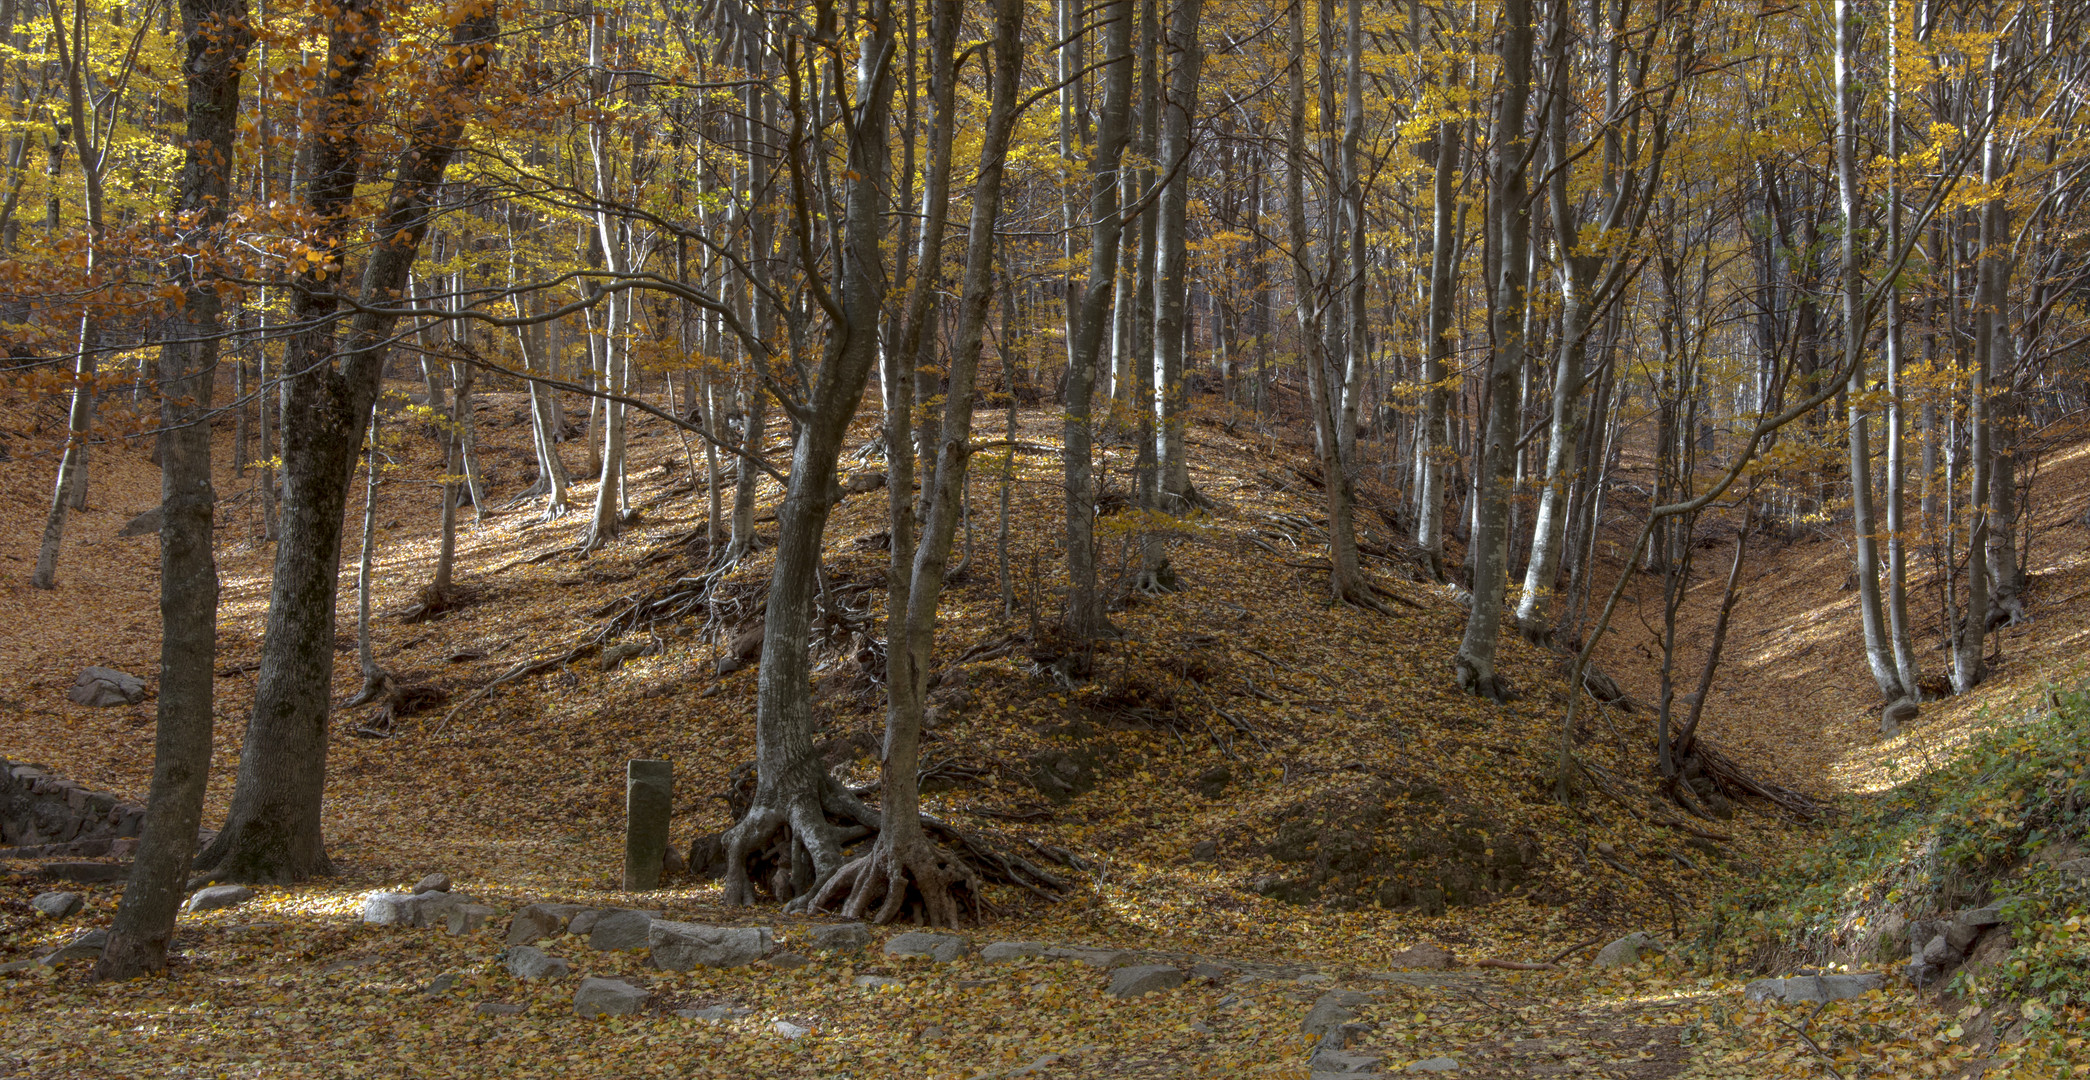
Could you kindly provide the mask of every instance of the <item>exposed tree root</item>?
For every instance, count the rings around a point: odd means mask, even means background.
[[[414,603],[398,613],[397,617],[401,623],[412,624],[429,621],[467,606],[477,599],[476,590],[460,585],[453,584],[440,589],[432,585],[425,587],[416,594]]]
[[[1499,704],[1504,704],[1511,700],[1513,693],[1507,682],[1494,669],[1462,654],[1457,657],[1455,665],[1457,685],[1461,691],[1474,696],[1487,698]]]
[[[907,920],[950,927],[990,912],[982,887],[989,884],[1008,885],[1047,902],[1061,899],[1071,890],[1069,884],[1020,851],[1024,843],[989,831],[963,830],[934,816],[922,815],[912,837],[888,838],[879,813],[862,802],[860,795],[825,777],[819,799],[810,791],[786,808],[758,802],[752,789],[753,764],[738,768],[725,797],[737,823],[723,833],[697,839],[687,859],[691,874],[724,879],[728,903],[753,904],[762,893],[786,904],[788,910],[840,909],[852,917],[884,922]],[[1067,853],[1030,844],[1031,854],[1046,861],[1074,867],[1079,862]],[[869,850],[850,858],[841,850],[877,833]]]
[[[809,789],[785,793],[757,793],[754,802],[718,840],[724,864],[724,904],[743,907],[756,902],[755,882],[761,880],[773,897],[786,902],[787,910],[799,910],[845,864],[841,846],[878,827],[878,815],[824,771]],[[830,815],[853,826],[831,820]]]
[[[1163,556],[1156,565],[1142,569],[1134,574],[1127,590],[1127,594],[1155,598],[1180,592],[1182,587],[1168,559]]]
[[[370,705],[377,706],[364,720],[351,729],[351,734],[361,738],[387,738],[398,734],[398,721],[449,701],[449,690],[429,684],[402,684],[391,672],[380,669],[367,678],[359,692],[343,704],[347,707]]]
[[[835,904],[843,917],[889,924],[906,917],[917,924],[955,929],[963,925],[968,915],[977,918],[981,904],[978,878],[967,864],[927,838],[918,823],[912,828],[884,828],[868,852],[841,867],[810,902],[807,909],[817,911]]]

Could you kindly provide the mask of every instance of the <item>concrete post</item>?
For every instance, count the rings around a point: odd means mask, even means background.
[[[626,891],[642,891],[657,888],[660,884],[664,855],[668,844],[672,800],[672,765],[669,761],[647,760],[630,760],[627,769],[627,826],[624,883]]]

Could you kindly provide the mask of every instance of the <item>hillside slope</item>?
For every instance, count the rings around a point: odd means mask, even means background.
[[[1226,960],[1237,971],[1318,969],[1348,985],[1434,941],[1467,960],[1545,961],[1638,929],[1681,935],[1710,898],[1778,862],[1815,834],[1749,799],[1733,822],[1695,822],[1646,794],[1646,713],[1594,709],[1572,736],[1601,785],[1561,808],[1546,788],[1560,723],[1560,658],[1505,635],[1503,668],[1520,699],[1499,707],[1454,692],[1449,660],[1465,617],[1454,590],[1415,583],[1386,524],[1366,516],[1382,585],[1408,602],[1392,617],[1326,604],[1314,546],[1317,493],[1289,467],[1293,448],[1206,425],[1192,432],[1194,480],[1217,509],[1161,534],[1182,589],[1113,612],[1124,637],[1077,653],[1058,640],[1057,457],[1025,451],[1010,489],[1009,611],[998,582],[996,462],[977,459],[969,564],[953,582],[939,629],[937,719],[925,749],[931,813],[1053,866],[1072,889],[1059,904],[1003,889],[978,937],[1114,945]],[[459,532],[464,606],[428,622],[376,619],[377,655],[402,681],[438,687],[458,702],[518,663],[582,648],[569,662],[498,688],[445,722],[446,705],[403,719],[387,738],[358,738],[359,712],[337,717],[326,814],[338,878],[265,894],[260,907],[195,918],[186,968],[140,1003],[162,1026],[120,1039],[142,1061],[195,1052],[230,1065],[271,1039],[271,1021],[238,1019],[287,995],[342,1042],[301,1056],[316,1070],[387,1044],[396,1023],[468,1024],[487,1045],[525,1046],[549,1032],[603,1052],[667,1036],[575,1026],[561,999],[536,994],[536,1033],[487,1032],[465,1004],[398,997],[449,967],[467,972],[477,993],[510,993],[489,946],[443,938],[390,946],[344,917],[367,891],[443,870],[462,890],[503,908],[543,900],[662,909],[677,917],[778,926],[788,942],[806,923],[769,909],[718,911],[714,883],[686,878],[639,897],[618,892],[624,761],[659,757],[675,762],[678,844],[725,826],[734,771],[752,758],[752,667],[717,676],[718,658],[755,619],[768,564],[760,553],[732,572],[706,607],[634,628],[632,613],[686,592],[702,552],[703,497],[684,444],[665,426],[637,422],[630,473],[639,521],[609,550],[573,558],[582,514],[545,522],[535,501],[497,510]],[[156,650],[151,538],[115,538],[125,519],[155,501],[157,477],[138,449],[110,444],[98,460],[96,509],[77,518],[55,594],[8,575],[0,618],[44,631],[0,643],[0,752],[116,792],[141,796],[150,766],[150,706],[85,711],[63,700],[75,670],[94,662],[150,675]],[[1305,992],[1274,981],[1254,1006],[1280,1018],[1185,1033],[1239,985],[1223,982],[1132,1014],[1079,997],[1065,1033],[1028,1021],[1001,1035],[908,1042],[924,1074],[965,1076],[1020,1064],[1088,1032],[1119,1047],[1151,1042],[1160,1056],[1039,1075],[1165,1075],[1176,1068],[1299,1070],[1305,1062],[1286,1003]],[[230,795],[269,571],[247,479],[223,469],[221,721],[207,821]],[[378,612],[405,610],[430,573],[439,473],[433,441],[409,432],[381,484]],[[819,656],[818,707],[834,766],[868,782],[882,716],[877,688],[855,655],[876,624],[835,625]],[[1758,715],[1740,698],[1723,701],[1708,732],[1748,767],[1822,797],[1844,783],[1786,713]],[[1705,1026],[1735,989],[1670,967],[1650,1077],[1715,1065],[1755,1029]],[[827,586],[854,613],[882,609],[884,493],[846,498],[830,527]],[[1562,1033],[1596,1046],[1649,987],[1576,972],[1516,975],[1521,999],[1582,1002]],[[478,414],[492,502],[523,486],[530,463],[520,398],[486,394]],[[826,966],[668,984],[677,1001],[727,993],[780,1008],[855,970]],[[0,993],[33,1029],[34,1068],[49,1070],[84,1044],[46,997],[13,980]],[[820,1060],[899,1023],[854,996],[819,992]],[[25,553],[41,520],[39,463],[20,452],[6,470],[3,549]],[[1454,1010],[1403,1035],[1414,1053],[1506,1036],[1503,1020]],[[998,1032],[1008,1002],[948,1000],[953,984],[929,982],[941,1032]],[[1149,519],[1107,515],[1103,565],[1122,570]],[[64,935],[59,926],[10,916],[0,949],[20,954]],[[226,990],[209,1018],[182,1019],[184,981],[207,974]],[[65,982],[69,1009],[107,1010],[120,992]],[[352,624],[343,624],[336,697],[356,682]],[[1912,994],[1896,1001],[1913,1040],[1935,1031]],[[1019,439],[1049,447],[1054,416],[1024,414]],[[411,1072],[481,1075],[482,1061],[421,1062]],[[796,1042],[791,1065],[755,1075],[822,1075]],[[1102,471],[1122,490],[1130,448],[1117,444]],[[1643,697],[1628,653],[1606,663]],[[220,1033],[207,1051],[185,1041],[200,1023]],[[41,888],[20,876],[5,888],[16,903]],[[611,666],[603,645],[644,646]],[[344,981],[335,964],[383,964]],[[1048,997],[1081,982],[1058,971]],[[98,887],[89,917],[114,905]],[[623,969],[597,955],[590,974]]]

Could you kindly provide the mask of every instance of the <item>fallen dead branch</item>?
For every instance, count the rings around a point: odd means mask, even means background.
[[[584,654],[595,643],[591,641],[560,654],[515,665],[491,681],[465,697],[449,710],[433,730],[430,735],[440,735],[449,722],[500,686],[518,679],[565,664]]]

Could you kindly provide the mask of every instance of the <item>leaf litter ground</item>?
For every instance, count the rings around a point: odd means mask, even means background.
[[[1304,1076],[1306,1007],[1331,987],[1374,991],[1355,1045],[1383,1055],[1387,1068],[1450,1054],[1469,1076],[1751,1076],[1860,1075],[1944,1075],[1977,1055],[1948,1038],[1948,1007],[1904,985],[1823,1011],[1743,1005],[1736,977],[1654,960],[1619,975],[1589,972],[1585,947],[1560,971],[1467,971],[1456,988],[1422,989],[1376,979],[1418,942],[1440,942],[1462,958],[1538,962],[1633,929],[1680,930],[1706,897],[1761,872],[1812,834],[1758,807],[1729,822],[1673,829],[1635,786],[1562,809],[1544,791],[1562,700],[1558,657],[1505,635],[1503,668],[1521,699],[1500,707],[1455,694],[1448,663],[1465,615],[1451,591],[1408,580],[1398,560],[1374,562],[1382,585],[1418,606],[1392,618],[1325,604],[1315,545],[1318,493],[1284,466],[1297,450],[1202,424],[1192,433],[1195,481],[1218,509],[1163,538],[1184,590],[1112,613],[1125,636],[1096,650],[1088,679],[1054,679],[1030,631],[1059,617],[1056,457],[1027,451],[1016,459],[1009,561],[1018,610],[1005,617],[996,576],[994,454],[976,458],[972,557],[939,622],[939,664],[1018,635],[1007,655],[968,665],[967,696],[941,709],[925,755],[953,785],[924,799],[946,821],[1071,854],[1073,898],[1050,906],[1004,890],[975,938],[1130,946],[1227,962],[1234,974],[1125,1002],[1101,993],[1102,973],[1069,963],[905,965],[873,953],[806,966],[668,974],[565,938],[549,947],[586,975],[621,975],[655,990],[655,1012],[606,1022],[573,1017],[570,982],[519,983],[498,964],[499,937],[364,928],[354,917],[361,895],[441,869],[470,895],[505,908],[546,900],[664,909],[673,918],[775,926],[788,947],[816,920],[719,907],[714,883],[682,880],[639,896],[619,891],[623,762],[643,756],[675,762],[677,843],[726,825],[729,775],[752,756],[753,669],[714,678],[716,657],[752,610],[650,627],[647,653],[607,673],[590,656],[497,689],[438,732],[441,707],[405,721],[394,739],[355,738],[356,710],[339,711],[330,748],[327,833],[339,876],[184,920],[169,976],[114,988],[85,983],[77,969],[0,977],[0,1075],[51,1076]],[[99,445],[92,510],[74,517],[56,593],[25,585],[51,463],[22,453],[0,473],[9,575],[0,602],[10,633],[0,645],[0,753],[140,798],[151,766],[150,706],[86,711],[63,698],[77,668],[97,662],[151,676],[157,648],[153,539],[114,536],[158,491],[142,446]],[[604,553],[569,559],[585,515],[544,522],[533,500],[462,527],[458,570],[471,602],[429,623],[376,619],[378,658],[405,680],[467,695],[519,661],[566,652],[632,601],[692,570],[677,544],[702,529],[703,494],[672,431],[637,420],[629,473],[640,521]],[[1861,763],[1891,753],[1850,735],[1849,695],[1815,692],[1766,710],[1728,680],[1717,689],[1707,730],[1771,778],[1823,797],[1856,787]],[[259,539],[252,480],[222,467],[220,721],[207,821],[224,811],[252,688],[271,550]],[[1362,808],[1390,834],[1484,836],[1480,867],[1514,845],[1518,871],[1473,884],[1475,904],[1426,915],[1383,861],[1347,871],[1329,834]],[[431,572],[438,463],[433,440],[409,432],[382,476],[376,610],[404,610]],[[116,889],[90,885],[88,913],[60,927],[28,916],[25,901],[43,888],[24,863],[0,888],[0,959],[25,956],[114,911]],[[829,583],[882,584],[884,494],[850,496],[830,524]],[[840,643],[823,652],[818,714],[835,746],[873,747],[882,715]],[[491,494],[516,490],[530,465],[524,406],[516,395],[483,395],[477,415]],[[1577,732],[1578,752],[1620,777],[1644,776],[1645,716],[1600,710]],[[1041,753],[1093,760],[1094,790],[1054,803],[1030,781]],[[1141,517],[1104,518],[1105,568],[1133,562]],[[1805,599],[1782,590],[1735,616],[1744,638]],[[1318,882],[1283,852],[1286,829],[1319,840]],[[730,576],[739,596],[757,598],[769,565],[759,554]],[[748,1011],[717,1025],[663,1011],[714,1002]],[[356,682],[352,622],[342,625],[336,691]],[[1645,662],[1612,653],[1613,674],[1643,697]],[[1055,417],[1026,413],[1020,438],[1049,449]],[[1952,713],[1920,729],[1928,747],[1973,721]],[[1826,618],[1812,632],[1845,648],[1857,620]],[[2090,572],[2078,560],[2041,571],[2058,588]],[[1121,490],[1130,447],[1114,445],[1104,471]],[[1270,899],[1288,880],[1322,896],[1315,904]],[[0,416],[22,437],[40,418],[19,407]],[[838,766],[867,781],[876,764],[863,752]],[[852,985],[864,973],[904,980],[876,993]],[[479,1002],[525,1005],[520,1016],[481,1016]],[[1399,549],[1382,520],[1366,530],[1384,552]],[[1748,680],[1805,684],[1788,666]],[[423,993],[444,972],[461,978],[446,994]]]

